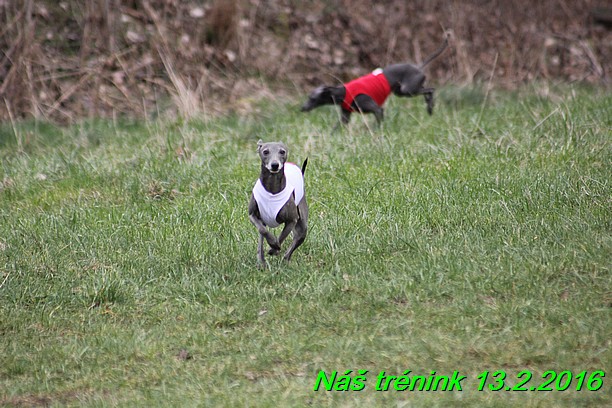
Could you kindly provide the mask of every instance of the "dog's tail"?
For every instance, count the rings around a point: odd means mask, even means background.
[[[308,161],[308,158],[306,158],[303,163],[301,169],[302,175],[304,175],[307,165]]]
[[[446,32],[443,44],[432,54],[419,66],[419,69],[422,69],[430,63],[436,58],[447,48],[448,44],[448,39],[450,36],[450,34]]]

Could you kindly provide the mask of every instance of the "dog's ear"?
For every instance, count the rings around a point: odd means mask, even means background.
[[[259,152],[259,149],[260,151],[262,144],[263,146],[263,142],[260,138],[257,143],[257,152]]]

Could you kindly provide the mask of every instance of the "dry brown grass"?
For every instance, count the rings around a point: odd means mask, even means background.
[[[345,1],[266,2],[257,0],[210,0],[199,6],[175,0],[88,0],[84,2],[21,1],[0,1],[0,120],[30,117],[69,123],[79,118],[122,115],[144,116],[153,111],[169,111],[185,117],[204,116],[237,108],[234,102],[243,100],[252,90],[239,85],[250,78],[259,78],[276,93],[280,89],[300,91],[319,83],[345,80],[391,62],[420,61],[439,44],[445,30],[453,31],[453,47],[428,68],[430,82],[468,84],[487,81],[493,68],[494,85],[510,88],[536,80],[577,81],[606,84],[612,50],[612,34],[609,28],[594,21],[590,14],[600,3],[596,0],[549,0],[535,3],[528,1],[392,1],[383,6],[366,0]]]

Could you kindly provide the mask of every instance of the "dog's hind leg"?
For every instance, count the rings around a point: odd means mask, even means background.
[[[302,218],[297,222],[293,231],[293,238],[291,246],[288,249],[283,257],[284,261],[290,261],[292,255],[295,250],[305,241],[307,234],[307,224],[306,219]]]
[[[432,115],[433,111],[434,103],[434,96],[433,96],[435,88],[423,88],[421,91],[427,104],[427,111],[429,115]]]
[[[423,89],[423,85],[426,79],[425,74],[418,72],[413,74],[405,76],[400,82],[399,92],[394,92],[398,96],[410,97],[421,94]]]
[[[436,88],[425,88],[420,85],[417,89],[413,89],[409,86],[406,87],[402,86],[402,92],[408,92],[401,96],[412,96],[423,95],[427,105],[427,111],[430,116],[433,112],[434,103],[434,99],[433,95]],[[424,82],[425,77],[423,77]]]
[[[299,218],[299,214],[298,209],[294,202],[292,197],[289,202],[288,201],[279,212],[276,219],[284,220],[284,225],[282,230],[278,238],[278,247],[272,247],[268,253],[271,255],[277,255],[280,251],[280,247],[284,241],[293,230]]]

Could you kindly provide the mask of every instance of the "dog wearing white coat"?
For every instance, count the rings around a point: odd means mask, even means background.
[[[259,140],[257,144],[257,151],[261,160],[261,167],[260,176],[254,186],[248,207],[249,220],[257,228],[259,235],[257,260],[260,267],[265,268],[267,264],[264,255],[264,238],[270,246],[269,255],[276,255],[280,253],[281,245],[291,232],[293,232],[293,241],[283,257],[284,261],[289,261],[293,253],[305,240],[307,233],[308,207],[305,195],[304,180],[304,174],[308,159],[304,160],[301,169],[296,165],[287,161],[287,148],[283,142],[271,142],[265,143]],[[267,228],[278,228],[282,223],[284,226],[278,238]]]

